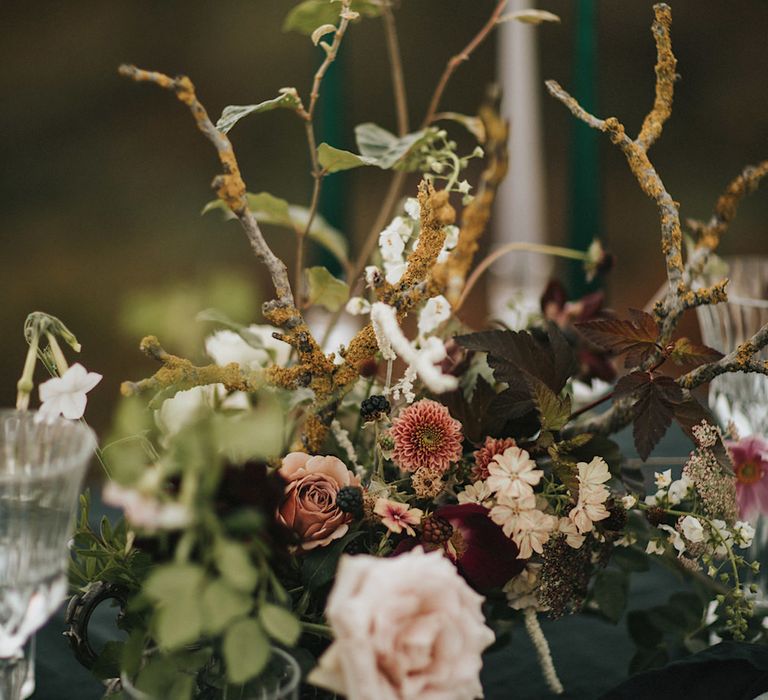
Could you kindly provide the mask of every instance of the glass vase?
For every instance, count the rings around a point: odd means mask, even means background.
[[[96,443],[94,434],[85,424],[62,419],[38,420],[36,412],[0,411],[0,700],[19,700],[28,684],[29,658],[25,658],[24,648],[32,634],[46,622],[64,599],[67,589],[68,544],[85,469]]]

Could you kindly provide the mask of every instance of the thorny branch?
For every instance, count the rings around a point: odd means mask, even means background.
[[[698,236],[697,246],[684,265],[682,257],[682,235],[678,205],[664,187],[663,183],[647,156],[647,150],[660,136],[664,124],[671,114],[676,64],[670,39],[671,10],[665,3],[654,5],[655,19],[652,30],[657,49],[655,104],[644,121],[638,137],[633,140],[627,135],[624,127],[616,118],[600,119],[589,113],[555,81],[546,81],[549,92],[569,109],[573,115],[593,128],[608,134],[612,142],[621,149],[642,190],[656,203],[660,218],[663,250],[667,269],[667,292],[654,308],[660,327],[659,347],[669,344],[683,311],[701,305],[727,301],[726,287],[728,279],[706,288],[695,289],[694,285],[707,260],[735,215],[738,204],[746,194],[753,191],[768,172],[768,161],[746,168],[728,187],[715,206],[715,212],[707,223],[689,222],[689,226]],[[766,363],[754,360],[753,355],[768,344],[768,324],[748,341],[719,361],[702,366],[678,378],[677,383],[686,390],[700,386],[722,373],[735,371],[768,373]],[[604,414],[581,421],[570,429],[604,434],[616,432],[631,421],[631,399],[618,399]],[[646,359],[643,368],[651,367],[658,359],[658,353]]]

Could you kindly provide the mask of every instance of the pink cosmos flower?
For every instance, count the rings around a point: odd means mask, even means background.
[[[460,459],[462,452],[461,444],[462,440],[461,424],[451,417],[446,407],[432,400],[423,399],[406,408],[394,421],[390,433],[394,441],[393,461],[406,471],[415,471],[423,467],[429,467],[444,473],[452,462]]]
[[[734,469],[736,480],[736,493],[740,517],[744,519],[751,519],[762,513],[768,513],[768,441],[755,435],[738,441],[725,442],[734,463]]]
[[[423,511],[417,508],[409,508],[408,504],[393,501],[383,498],[378,498],[374,507],[374,513],[381,517],[381,521],[389,531],[398,534],[405,530],[410,536],[415,536],[415,530],[410,526],[420,524]]]

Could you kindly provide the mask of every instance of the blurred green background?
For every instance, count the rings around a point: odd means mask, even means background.
[[[25,314],[38,308],[62,317],[83,343],[82,363],[106,377],[92,396],[87,417],[100,431],[106,427],[122,379],[147,376],[155,367],[137,352],[141,335],[156,332],[170,351],[193,353],[206,329],[193,319],[200,309],[217,305],[243,321],[258,321],[267,281],[238,226],[199,211],[213,197],[208,183],[218,171],[214,151],[196,130],[185,108],[155,86],[138,86],[116,76],[120,62],[191,76],[214,120],[226,104],[249,104],[273,97],[281,86],[294,86],[305,96],[322,55],[305,36],[281,32],[282,19],[295,3],[291,0],[167,0],[32,2],[0,2],[0,158],[0,277],[4,302],[0,307],[0,404],[12,405],[26,347],[21,332]],[[672,119],[650,154],[672,195],[682,203],[682,216],[706,217],[722,188],[743,166],[768,157],[768,51],[768,4],[765,0],[673,1],[673,40],[680,75]],[[619,151],[600,138],[600,232],[619,259],[607,285],[614,308],[643,305],[664,278],[655,208],[639,190]],[[634,134],[653,99],[655,49],[650,35],[651,1],[596,0],[597,113],[618,116]],[[419,122],[444,63],[479,29],[494,6],[493,0],[403,0],[397,13],[412,124]],[[351,149],[353,125],[368,120],[396,130],[388,65],[380,21],[367,19],[350,28],[335,73],[340,98],[320,107],[336,146]],[[243,120],[231,134],[250,191],[266,190],[299,204],[308,204],[311,182],[302,124],[289,112],[275,111]],[[547,213],[551,241],[565,243],[569,236],[569,158],[574,121],[562,106],[547,97],[542,83],[541,95],[547,178]],[[354,250],[368,229],[389,179],[386,172],[363,169],[332,176],[344,206],[327,214],[348,233]],[[538,6],[560,15],[563,23],[539,27],[540,75],[572,86],[578,1],[544,0]],[[442,108],[473,114],[495,70],[495,43],[492,39],[458,70],[445,95]],[[768,187],[747,200],[723,246],[725,252],[768,252]],[[294,239],[286,230],[265,229],[278,254],[290,261]]]

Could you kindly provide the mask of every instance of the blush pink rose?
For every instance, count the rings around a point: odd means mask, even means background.
[[[307,550],[328,545],[332,541],[342,537],[348,530],[352,516],[340,510],[335,503],[338,492],[343,486],[360,486],[360,480],[349,471],[342,461],[333,456],[313,456],[300,452],[291,452],[283,459],[279,474],[288,482],[277,513],[278,521],[297,534],[301,541],[300,549]]]
[[[485,624],[481,608],[483,598],[469,587],[450,562],[438,551],[427,553],[418,548],[401,556],[386,558],[363,555],[342,557],[326,609],[326,617],[336,638],[309,676],[309,682],[356,700],[469,700],[483,696],[479,676],[482,665],[482,651],[494,642],[494,634]]]

